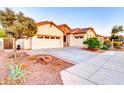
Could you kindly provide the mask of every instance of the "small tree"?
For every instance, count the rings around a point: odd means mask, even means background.
[[[83,43],[87,45],[89,49],[96,49],[100,48],[100,46],[101,44],[99,39],[97,38],[87,38]]]
[[[21,38],[23,37],[30,38],[28,37],[32,37],[36,34],[37,30],[37,27],[34,20],[32,18],[24,16],[24,14],[22,12],[16,13],[11,9],[7,8],[3,11],[4,10],[0,10],[0,23],[1,23],[3,28],[5,29],[6,33],[12,37],[13,39],[14,37],[14,48],[13,46],[15,57],[15,61],[17,61],[16,58],[16,41]]]

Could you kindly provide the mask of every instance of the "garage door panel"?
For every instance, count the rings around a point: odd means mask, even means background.
[[[61,43],[60,39],[32,39],[32,49],[36,49],[47,48],[56,48],[61,47]]]

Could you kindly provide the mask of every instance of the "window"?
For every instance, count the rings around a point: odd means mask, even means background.
[[[83,36],[80,36],[80,38],[83,38]]]
[[[82,36],[75,36],[74,35],[75,39],[80,39],[84,37]]]
[[[80,37],[76,36],[75,35],[75,39],[78,39]]]
[[[43,38],[43,36],[36,36],[39,38]]]
[[[55,39],[55,37],[53,36],[51,36],[51,39]]]
[[[45,36],[45,39],[49,39],[49,36]]]
[[[56,39],[60,39],[60,37],[56,37]]]

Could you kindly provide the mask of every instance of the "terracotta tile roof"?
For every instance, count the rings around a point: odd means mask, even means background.
[[[106,36],[98,35],[97,33],[96,37],[104,37]]]
[[[95,34],[96,34],[96,33],[92,27],[87,27],[89,28],[78,28],[72,29],[70,30],[70,34],[85,34],[87,31],[92,30],[93,30]]]
[[[110,38],[110,36],[106,36],[98,35],[97,33],[96,37],[103,37],[104,39],[109,38]]]
[[[70,34],[79,33],[80,32],[80,28],[74,28],[76,29],[71,29],[70,32]]]
[[[47,24],[55,24],[51,21],[44,21],[36,23],[38,27],[39,26]]]
[[[94,31],[95,35],[96,33],[92,27],[82,28],[78,28],[72,29],[66,24],[56,25],[54,22],[50,21],[44,21],[42,22],[35,23],[38,25],[36,26],[41,26],[46,24],[50,24],[55,26],[62,31],[65,35],[68,34],[84,34],[88,31],[90,30]]]
[[[61,28],[62,27],[67,27],[65,28],[72,29],[66,24],[62,24],[58,26]]]
[[[65,34],[69,33],[71,28],[66,24],[62,24],[58,26],[61,30],[63,30]]]

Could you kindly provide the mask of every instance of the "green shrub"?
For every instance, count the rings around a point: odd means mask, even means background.
[[[106,46],[109,48],[110,48],[111,44],[103,44]]]
[[[97,38],[88,38],[82,43],[86,45],[87,45],[89,49],[99,49],[101,44],[99,39]]]
[[[121,48],[120,46],[114,46],[114,48],[118,49],[122,49]]]
[[[109,47],[105,44],[104,44],[99,48],[102,50],[109,50]]]

